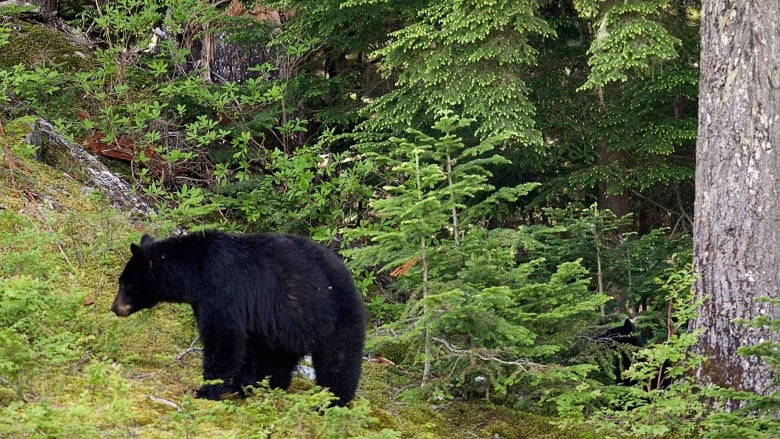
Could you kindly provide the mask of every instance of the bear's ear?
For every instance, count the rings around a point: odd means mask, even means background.
[[[140,244],[142,246],[150,244],[153,242],[154,242],[154,238],[147,234],[144,234],[141,239]]]
[[[143,254],[141,247],[133,243],[131,243],[130,246],[130,248],[132,255],[141,257]]]

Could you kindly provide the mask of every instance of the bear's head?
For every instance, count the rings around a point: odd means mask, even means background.
[[[624,322],[623,326],[612,328],[608,330],[598,338],[607,341],[612,341],[639,347],[645,346],[638,334],[635,325],[631,319],[627,318]]]
[[[142,309],[151,308],[160,301],[155,293],[151,269],[152,263],[148,255],[148,246],[155,240],[147,234],[141,238],[140,245],[131,244],[130,248],[132,255],[119,278],[119,286],[117,295],[110,309],[118,316],[126,317]]]

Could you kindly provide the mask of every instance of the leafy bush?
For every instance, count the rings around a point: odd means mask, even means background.
[[[227,182],[216,189],[215,201],[221,204],[234,217],[244,222],[252,229],[266,231],[289,232],[312,235],[314,239],[329,243],[337,238],[339,226],[356,221],[360,205],[371,196],[371,188],[362,182],[371,170],[370,165],[359,161],[353,161],[348,154],[330,154],[319,146],[302,146],[289,155],[277,150],[270,152],[267,161],[267,173],[232,182]]]
[[[610,438],[635,437],[639,438],[696,437],[702,432],[702,426],[722,416],[716,409],[712,414],[708,413],[708,404],[724,397],[723,391],[716,388],[701,388],[691,378],[691,372],[705,358],[694,354],[690,349],[696,342],[699,332],[689,333],[685,331],[685,323],[694,317],[701,302],[694,300],[693,281],[690,262],[676,268],[668,268],[664,276],[655,280],[669,302],[671,313],[670,320],[671,326],[668,339],[633,352],[632,365],[622,374],[636,383],[630,386],[604,386],[594,381],[584,380],[555,399],[560,414],[565,418],[561,425],[586,425],[600,436]]]
[[[3,359],[0,363],[0,382],[6,390],[14,388],[17,398],[24,398],[27,392],[33,391],[32,382],[36,375],[47,368],[70,363],[82,357],[87,343],[92,338],[76,330],[65,316],[77,318],[83,314],[83,296],[67,292],[63,294],[56,289],[54,280],[41,280],[22,275],[0,279],[0,328],[0,352]]]
[[[630,231],[631,215],[618,218],[610,211],[593,204],[587,208],[543,209],[548,220],[554,226],[536,225],[520,227],[526,247],[523,257],[526,261],[544,256],[546,269],[551,270],[562,261],[580,259],[595,282],[598,291],[614,298],[603,310],[603,317],[617,313],[644,315],[643,319],[652,321],[653,340],[656,333],[666,334],[665,324],[668,300],[664,294],[659,292],[657,280],[664,275],[672,259],[683,260],[691,251],[690,235],[670,235],[668,229],[659,228],[643,235]]]
[[[691,350],[701,332],[685,332],[685,323],[694,318],[701,301],[695,301],[690,262],[678,268],[669,268],[657,282],[671,306],[671,320],[678,326],[672,328],[668,340],[635,351],[631,367],[625,371],[625,376],[637,382],[632,386],[602,386],[591,381],[583,381],[555,399],[560,414],[565,418],[560,425],[586,425],[602,437],[611,438],[693,438],[697,437],[714,438],[760,438],[777,436],[780,432],[776,417],[778,406],[777,393],[759,395],[711,386],[704,388],[695,383],[692,372],[705,358],[694,354]],[[778,364],[777,346],[769,341],[763,345],[739,348],[742,355],[760,355],[771,364]],[[777,320],[767,316],[744,324],[779,327]],[[744,403],[741,408],[727,413],[723,408],[727,399]],[[778,300],[767,300],[776,305]]]
[[[297,101],[308,99],[309,95],[295,79],[305,61],[317,48],[317,40],[288,42],[289,46],[269,48],[269,53],[279,53],[274,65],[267,63],[250,68],[251,74],[242,84],[233,82],[215,83],[193,69],[190,48],[199,40],[224,35],[228,39],[246,41],[261,45],[270,42],[273,29],[253,19],[221,13],[220,8],[199,0],[122,0],[86,11],[82,19],[83,26],[102,43],[94,52],[94,63],[70,70],[47,66],[30,69],[22,65],[0,70],[0,105],[14,99],[41,116],[55,121],[63,130],[97,151],[108,151],[131,163],[129,174],[147,197],[157,201],[166,229],[181,226],[196,228],[204,224],[225,223],[225,213],[234,213],[254,224],[267,211],[257,208],[270,194],[276,198],[289,198],[299,206],[314,206],[322,216],[340,192],[332,186],[313,194],[311,201],[297,190],[307,191],[308,175],[292,176],[288,171],[300,169],[303,160],[315,159],[314,165],[321,162],[311,150],[290,159],[288,167],[286,155],[302,145],[308,122],[297,109]],[[225,188],[216,198],[202,188],[219,181],[227,186],[244,184],[238,192]],[[289,229],[307,232],[305,211]],[[60,90],[68,92],[67,111],[60,111],[64,104],[53,104]],[[158,39],[150,29],[164,28],[168,38]],[[271,187],[271,183],[278,185],[280,179],[289,179],[290,189]],[[286,224],[288,219],[277,216],[270,224]],[[267,169],[276,174],[271,181],[266,181]],[[247,196],[248,200],[233,199],[234,195]],[[318,194],[331,199],[325,201],[315,198]],[[330,173],[337,169],[335,165],[324,171]],[[277,208],[287,200],[274,201]],[[316,225],[325,218],[313,218]],[[266,160],[272,161],[270,169],[266,168]]]

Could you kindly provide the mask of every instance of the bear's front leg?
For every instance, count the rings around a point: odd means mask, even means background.
[[[222,380],[221,384],[205,384],[196,391],[196,397],[212,400],[219,400],[239,395],[240,385],[238,377],[246,356],[246,335],[241,331],[232,331],[220,327],[218,331],[213,328],[201,328],[201,339],[204,347],[203,372],[204,380]]]

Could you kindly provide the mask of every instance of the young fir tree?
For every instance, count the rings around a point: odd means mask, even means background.
[[[442,136],[433,137],[416,130],[407,130],[412,139],[393,139],[397,147],[393,156],[371,154],[372,158],[388,170],[384,196],[370,205],[379,220],[346,233],[349,239],[369,239],[369,243],[349,252],[353,264],[362,267],[376,267],[397,279],[393,286],[410,292],[402,317],[380,329],[383,333],[397,336],[408,345],[416,363],[422,365],[422,385],[431,383],[436,376],[445,376],[459,384],[473,384],[477,375],[500,392],[519,381],[519,375],[563,349],[566,337],[576,331],[575,316],[594,312],[607,298],[603,295],[589,293],[585,270],[578,261],[562,263],[552,275],[538,275],[539,260],[518,264],[515,256],[520,246],[520,235],[515,230],[488,230],[477,224],[489,218],[499,200],[515,200],[537,186],[531,183],[496,191],[488,180],[492,173],[486,167],[509,163],[506,159],[493,153],[496,139],[489,139],[469,148],[456,134],[456,130],[468,127],[473,121],[446,114],[432,127]]]

